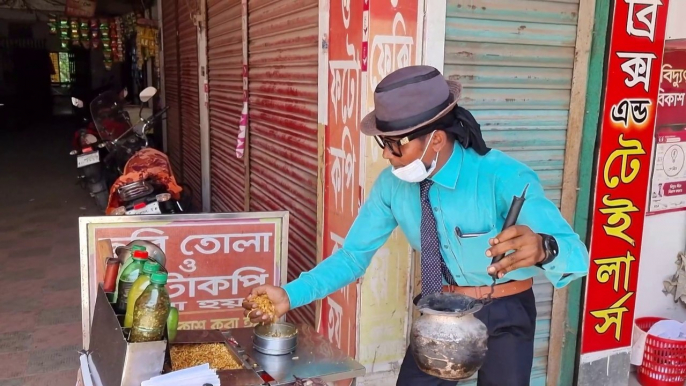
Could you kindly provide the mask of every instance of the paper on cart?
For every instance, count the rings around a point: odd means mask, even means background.
[[[215,370],[210,369],[209,364],[201,365],[182,370],[176,371],[166,374],[154,377],[147,381],[144,381],[141,386],[202,386],[208,384],[214,386],[218,386],[221,384]]]

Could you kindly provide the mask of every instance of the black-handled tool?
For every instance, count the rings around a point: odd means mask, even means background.
[[[515,225],[516,223],[522,207],[525,200],[525,195],[529,185],[527,184],[524,189],[520,197],[514,196],[512,202],[501,231]],[[492,260],[491,265],[497,263],[504,257],[504,253],[493,257]],[[491,275],[495,280],[497,272]]]

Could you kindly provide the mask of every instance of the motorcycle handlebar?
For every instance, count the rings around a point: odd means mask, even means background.
[[[155,120],[161,116],[165,113],[170,109],[170,106],[165,106],[163,109],[151,117],[148,121],[151,122]]]
[[[165,106],[163,109],[148,119],[144,119],[142,122],[143,126],[139,133],[135,129],[140,123],[135,125],[130,128],[119,137],[110,143],[116,145],[118,141],[132,131],[139,136],[144,136],[148,125],[150,124],[171,108],[169,106]],[[147,137],[146,139],[146,148],[147,146]]]
[[[170,106],[166,106],[160,111],[149,118],[144,120],[144,125],[141,131],[141,133],[136,133],[140,135],[145,135],[146,132],[149,125],[151,124],[169,110]],[[146,147],[147,145],[147,139],[146,141]]]

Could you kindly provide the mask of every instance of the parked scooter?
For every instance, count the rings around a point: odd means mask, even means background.
[[[133,125],[120,100],[110,93],[101,95],[90,104],[94,122],[109,154],[104,161],[107,168],[117,170],[119,175],[110,188],[106,213],[110,215],[129,215],[175,213],[183,212],[187,198],[183,190],[175,181],[167,155],[150,147],[147,135],[155,121],[167,111],[168,107],[149,118],[143,118],[139,112],[139,122]],[[143,90],[140,95],[141,102],[145,103],[152,99],[158,90],[150,87]],[[113,125],[111,121],[129,124],[126,130],[110,130],[121,126]]]
[[[102,158],[107,155],[107,150],[98,133],[94,123],[90,118],[90,114],[84,112],[76,115],[81,115],[82,126],[75,131],[72,143],[73,149],[69,154],[76,157],[78,172],[77,177],[86,188],[94,199],[98,208],[103,210],[106,208],[108,200],[108,188],[115,176],[108,177],[107,172],[101,162]],[[88,95],[81,95],[77,93],[71,98],[72,104],[79,111],[83,111],[84,107],[91,103],[92,95],[96,95],[99,90],[95,90]],[[117,94],[119,99],[124,100],[127,94],[126,87]],[[111,124],[117,124],[116,121]]]

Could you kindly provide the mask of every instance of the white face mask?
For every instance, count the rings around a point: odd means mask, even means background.
[[[429,168],[426,167],[422,160],[428,148],[435,130],[431,135],[422,155],[420,158],[403,167],[393,169],[392,172],[396,177],[404,181],[414,183],[423,181],[435,170],[438,156],[438,152],[436,155]]]

